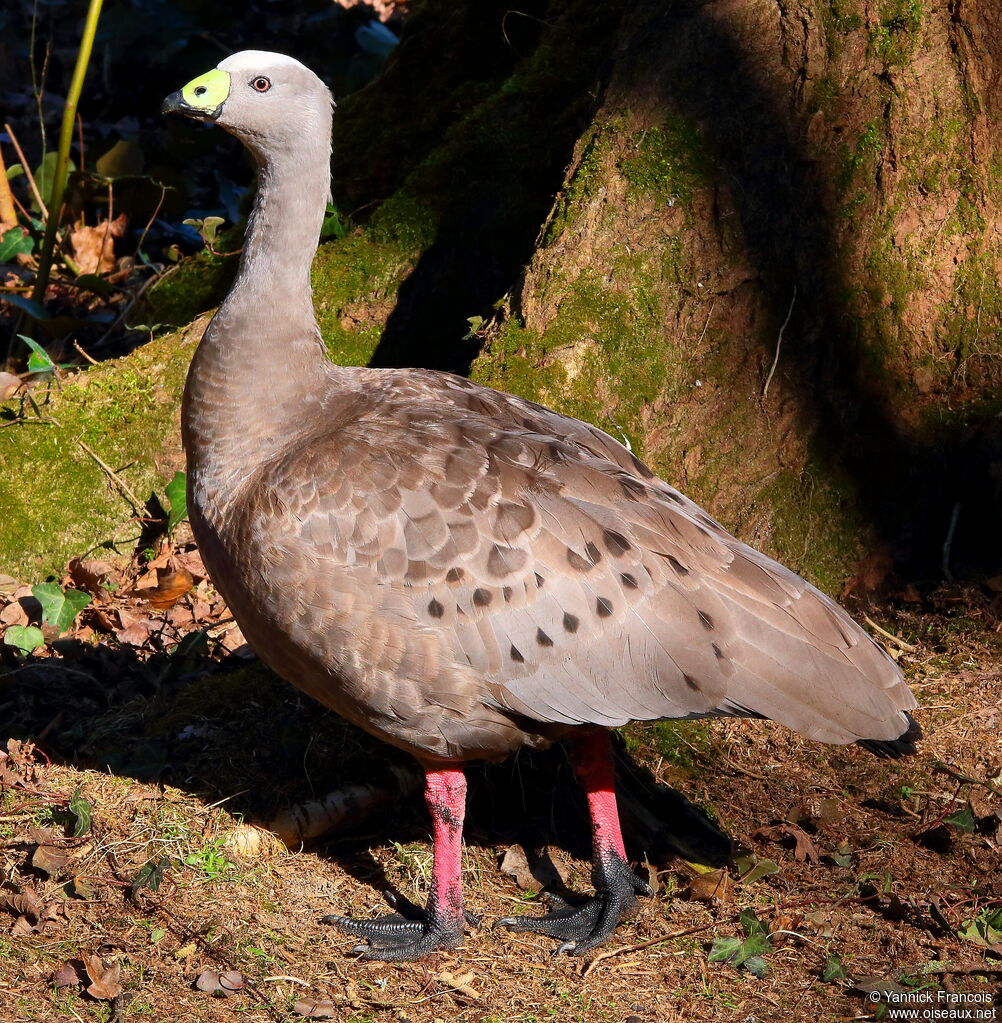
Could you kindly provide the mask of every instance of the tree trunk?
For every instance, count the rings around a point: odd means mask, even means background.
[[[1002,17],[988,0],[723,0],[700,2],[550,0],[515,14],[502,5],[422,4],[387,74],[342,107],[334,169],[348,207],[383,201],[368,227],[372,237],[411,246],[418,254],[373,361],[465,368],[474,352],[463,336],[470,316],[484,345],[471,367],[475,378],[579,415],[626,439],[664,475],[744,537],[834,590],[865,552],[938,576],[948,535],[949,572],[988,570],[998,563],[999,545],[981,539],[999,513],[1000,318],[1000,92]]]

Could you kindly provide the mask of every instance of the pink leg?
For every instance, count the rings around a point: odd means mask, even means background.
[[[366,939],[369,944],[357,946],[355,950],[364,958],[394,961],[417,959],[437,949],[456,947],[461,942],[465,920],[461,874],[462,833],[465,814],[466,780],[462,769],[425,767],[426,775],[425,799],[432,819],[434,854],[432,882],[426,909],[421,919],[407,919],[397,914],[373,920],[360,920],[334,915],[324,917],[321,921],[333,924],[346,933]]]
[[[463,769],[426,769],[425,799],[432,821],[434,860],[428,911],[434,915],[443,914],[453,921],[458,921],[460,934],[463,920],[463,901],[461,871],[462,837],[465,814],[466,782]]]
[[[573,764],[576,775],[586,795],[591,821],[595,854],[612,852],[622,860],[626,859],[615,792],[615,774],[610,740],[606,732],[594,732],[583,736],[573,744]]]
[[[593,834],[593,880],[596,896],[573,907],[550,896],[556,907],[542,917],[512,917],[497,921],[499,926],[541,933],[562,940],[556,952],[580,955],[600,944],[613,934],[618,923],[635,907],[637,894],[652,895],[650,887],[630,870],[626,857],[615,794],[615,776],[611,744],[608,731],[583,731],[571,739],[569,746],[575,773],[586,795]]]

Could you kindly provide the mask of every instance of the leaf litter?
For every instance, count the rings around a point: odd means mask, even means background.
[[[181,523],[170,540],[132,558],[74,559],[56,586],[88,596],[65,633],[30,657],[10,653],[0,684],[0,719],[41,738],[37,747],[14,739],[0,753],[0,791],[9,882],[0,891],[0,929],[39,970],[44,983],[0,969],[0,979],[44,1014],[57,984],[114,1005],[119,995],[137,993],[165,1012],[222,1021],[217,1005],[257,1006],[263,1018],[338,1018],[356,1012],[402,1014],[415,1023],[480,1019],[485,1012],[546,1014],[567,998],[584,999],[607,1015],[653,1020],[693,1014],[692,992],[708,984],[725,1019],[852,1016],[851,984],[868,982],[904,985],[930,964],[964,971],[954,983],[982,991],[998,938],[998,792],[990,740],[1000,726],[997,633],[958,636],[947,617],[900,610],[888,626],[910,638],[923,631],[922,650],[904,663],[925,704],[948,708],[924,713],[927,753],[892,765],[856,751],[815,746],[768,724],[726,721],[711,733],[733,765],[781,765],[758,778],[715,769],[712,753],[695,766],[677,766],[658,752],[656,732],[632,729],[633,756],[662,782],[709,804],[743,849],[736,868],[709,867],[649,854],[660,891],[590,964],[550,959],[551,945],[539,937],[471,933],[463,948],[413,964],[355,964],[346,953],[351,945],[317,923],[329,905],[363,915],[382,911],[371,863],[414,902],[425,899],[427,826],[414,797],[389,807],[384,792],[410,788],[409,763],[395,776],[392,755],[309,702],[226,648],[232,623]],[[588,890],[587,846],[576,841],[560,815],[581,823],[578,796],[552,761],[540,777],[520,779],[532,758],[513,768],[472,769],[466,874],[470,910],[488,917],[508,915],[542,888]],[[264,825],[283,807],[314,804],[310,834],[323,827],[322,790],[358,789],[329,805],[352,807],[330,846],[296,852],[256,837]],[[31,588],[7,583],[0,591],[1,627],[41,624],[44,607]],[[192,586],[167,607],[156,608],[142,593],[176,565],[190,573]],[[503,801],[512,793],[514,828],[525,827],[523,802],[553,788],[548,812],[532,816],[533,833],[505,832]],[[951,829],[952,845],[940,853],[915,837],[938,824]],[[212,874],[198,868],[211,849],[239,866]],[[292,850],[305,835],[298,814],[288,814]],[[61,957],[44,968],[43,943],[59,940]],[[305,978],[308,994],[291,988],[286,972]],[[537,877],[540,851],[558,868]],[[939,763],[968,781],[937,773]]]

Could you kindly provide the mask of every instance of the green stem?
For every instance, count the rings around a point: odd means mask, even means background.
[[[72,142],[77,108],[90,58],[103,0],[90,0],[88,10],[74,70],[63,113],[56,165],[48,205],[48,216],[32,298],[36,301],[42,301],[49,280],[68,169],[70,147]]]

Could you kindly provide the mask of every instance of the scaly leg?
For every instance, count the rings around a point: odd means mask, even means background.
[[[562,940],[555,954],[581,955],[600,944],[613,934],[618,923],[634,910],[637,895],[652,895],[652,889],[631,871],[626,859],[615,795],[614,772],[611,744],[608,732],[587,732],[571,742],[570,751],[575,772],[587,797],[593,836],[593,882],[597,895],[576,908],[562,904],[541,917],[512,917],[499,920],[496,925],[518,930],[540,933]]]
[[[363,959],[393,961],[416,959],[437,949],[457,947],[461,942],[466,917],[464,913],[461,874],[462,833],[465,814],[466,780],[462,769],[426,769],[425,797],[432,821],[434,856],[432,883],[426,908],[421,919],[406,919],[398,913],[368,921],[333,915],[323,917],[321,922],[333,924],[343,932],[366,939],[368,944],[361,944],[354,949]]]

